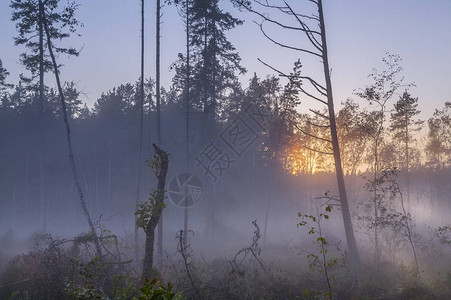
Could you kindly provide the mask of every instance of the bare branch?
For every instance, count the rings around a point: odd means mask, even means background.
[[[296,125],[295,125],[298,130],[304,134],[305,134],[313,138],[324,141],[331,143],[332,143],[332,141],[328,139],[316,136],[309,133],[298,127],[297,123]]]
[[[299,86],[299,88],[301,91],[302,92],[306,95],[317,101],[318,101],[326,105],[327,105],[327,102],[317,97],[312,95],[304,90],[304,89]]]
[[[257,11],[246,5],[241,1],[240,0],[239,4],[247,10],[261,17],[261,18],[278,26],[285,29],[289,29],[299,31],[303,31],[305,32],[306,30],[302,28],[290,26],[274,20],[268,17],[262,13]],[[278,7],[272,6],[268,4],[264,4],[259,1],[254,1],[264,7],[269,8],[273,8],[278,9]],[[320,32],[311,30],[313,31],[310,32],[316,34],[320,35]]]
[[[314,35],[313,36],[314,31],[310,29],[308,25],[297,16],[297,15],[292,9],[290,5],[289,6],[285,0],[284,2],[285,4],[290,11],[292,15],[296,18],[299,23],[304,30],[308,38],[314,47],[320,51],[322,54],[323,48],[323,47],[321,43],[316,39]],[[319,34],[320,36],[322,35],[320,34]]]
[[[266,33],[263,28],[263,23],[257,23],[255,22],[260,28],[261,31],[266,38],[275,44],[281,47],[289,49],[303,52],[314,55],[320,57],[322,57],[322,55],[312,51],[304,49],[286,45],[276,41],[268,35]]]
[[[322,125],[316,124],[308,120],[307,119],[307,123],[313,126],[321,128],[330,128],[330,125]]]
[[[307,92],[302,88],[300,83],[297,81],[293,80],[293,78],[303,78],[299,76],[288,75],[277,69],[271,66],[263,61],[259,58],[257,58],[261,63],[270,68],[274,71],[278,73],[279,75],[280,76],[288,78],[292,83],[297,85],[300,91],[313,99],[318,101],[326,105],[327,105],[327,102],[319,98],[314,96]],[[313,82],[312,85],[314,85]]]
[[[266,0],[266,4],[258,3],[261,5],[268,8],[273,8],[278,9],[282,12],[288,14],[297,16],[308,19],[318,21],[319,23],[319,19],[318,17],[314,15],[310,16],[305,15],[296,13],[292,14],[287,6],[282,6],[270,5],[267,0]],[[257,0],[255,0],[255,2],[260,2]]]
[[[36,278],[34,273],[32,278],[30,278],[14,282],[8,283],[4,285],[0,286],[0,289],[2,289],[6,287],[13,286],[28,282],[39,279],[44,278],[45,278],[46,274],[38,277],[37,276]]]
[[[310,77],[306,76],[296,76],[299,78],[308,80],[314,86],[316,90],[324,96],[328,96],[327,95],[325,92],[327,91],[325,87],[318,83]]]
[[[314,15],[310,16],[305,15],[301,14],[299,14],[295,13],[294,16],[296,16],[309,19],[312,20],[318,21],[318,22],[320,21],[318,17]]]
[[[322,88],[325,90],[323,86],[319,84],[314,80],[311,78],[306,76],[290,75],[283,74],[279,74],[280,76],[289,78],[291,82],[298,83],[292,79],[294,78],[305,79],[309,81],[316,90],[322,95],[326,97],[327,97],[327,94],[321,90],[319,89]],[[304,93],[308,96],[326,105],[327,105],[327,102],[308,93],[300,87],[299,87],[303,93]]]
[[[115,265],[124,264],[128,264],[133,262],[133,259],[129,259],[131,260],[123,261],[114,261],[104,262],[104,264]]]
[[[328,155],[333,155],[333,152],[326,152],[319,150],[310,148],[304,145],[300,145],[303,147],[308,150],[323,154]]]
[[[182,230],[180,230],[177,234],[178,241],[177,250],[182,256],[187,276],[196,294],[196,296],[200,296],[200,292],[199,288],[196,284],[190,271],[190,268],[192,264],[191,261],[192,250],[190,248],[191,246],[190,241],[187,234]]]
[[[313,112],[315,114],[328,120],[329,120],[329,117],[324,115],[317,111],[312,109],[309,109],[309,111]]]
[[[314,198],[320,200],[324,200],[335,201],[340,202],[340,200],[339,196],[321,196],[320,197],[316,197]]]
[[[288,75],[277,69],[266,63],[259,58],[256,59],[259,61],[263,64],[279,74],[279,76],[285,77],[289,79],[292,83],[296,84],[301,92],[315,100],[325,105],[328,105],[327,102],[309,93],[302,88],[300,83],[297,81],[293,80],[293,78],[298,78],[305,79],[309,80],[318,92],[325,96],[326,96],[326,94],[319,90],[316,85],[323,88],[322,86],[317,83],[312,79],[310,77],[298,76]]]

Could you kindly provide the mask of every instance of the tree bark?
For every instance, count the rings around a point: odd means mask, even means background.
[[[274,176],[277,171],[277,161],[279,157],[279,152],[281,139],[281,135],[279,123],[280,122],[278,109],[276,109],[276,131],[278,135],[277,138],[277,142],[275,146],[275,152],[274,156],[270,158],[270,176]],[[272,201],[273,193],[274,186],[277,179],[277,175],[274,180],[270,180],[269,185],[268,197],[267,199],[265,217],[263,235],[262,243],[265,247],[266,242],[269,213]]]
[[[189,0],[186,0],[186,59],[186,93],[185,91],[186,97],[186,104],[185,102],[186,110],[186,116],[185,114],[186,120],[186,131],[185,133],[186,137],[185,154],[186,158],[185,165],[185,172],[188,173],[189,171],[189,121],[190,99],[190,58],[189,35]],[[184,209],[184,233],[188,232],[188,209],[186,206]]]
[[[208,88],[209,90],[208,79],[207,67],[208,65],[207,59],[208,37],[208,28],[207,7],[207,1],[204,1],[204,6],[205,4],[204,11],[205,16],[204,23],[204,45],[203,54],[204,76],[204,111],[208,119],[209,114],[208,111],[209,107],[208,102]]]
[[[156,3],[157,6],[156,11],[156,98],[157,120],[157,145],[161,148],[161,118],[160,81],[160,27],[161,23],[160,19],[161,15],[161,7],[160,0],[157,0]],[[158,260],[158,264],[161,264],[163,256],[163,239],[164,217],[162,213],[158,226]]]
[[[264,35],[275,44],[284,48],[291,49],[318,57],[322,59],[324,75],[326,85],[325,87],[318,83],[310,77],[300,76],[297,79],[307,79],[313,87],[322,96],[318,97],[313,95],[303,89],[299,81],[294,81],[298,86],[300,91],[308,97],[323,104],[327,105],[329,116],[325,116],[318,112],[311,110],[314,113],[329,120],[331,140],[325,139],[318,136],[311,136],[319,140],[332,143],[333,153],[323,152],[325,154],[333,154],[336,172],[337,182],[340,198],[343,219],[349,254],[351,264],[358,270],[361,265],[354,234],[344,179],[337,132],[332,89],[329,67],[325,25],[324,18],[322,0],[309,0],[317,5],[318,9],[318,15],[307,16],[296,13],[288,3],[284,1],[285,6],[279,6],[271,4],[267,1],[257,1],[262,7],[282,12],[289,16],[293,16],[299,25],[298,27],[293,27],[283,23],[273,20],[266,14],[252,9],[248,1],[237,1],[241,6],[254,13],[260,16],[264,21],[268,21],[285,30],[294,28],[305,34],[309,41],[313,49],[302,48],[277,42],[268,35],[260,24],[260,28]],[[319,24],[320,31],[310,29],[303,19],[316,20]],[[291,80],[293,76],[285,74],[260,60],[264,64],[281,75]],[[327,101],[320,98],[327,97]],[[316,39],[319,36],[321,40]]]
[[[168,153],[160,149],[157,145],[153,144],[155,151],[158,156],[159,162],[159,166],[158,173],[156,176],[158,181],[155,199],[155,206],[152,210],[150,218],[146,226],[146,232],[145,255],[143,263],[143,270],[142,279],[150,279],[157,274],[156,273],[153,268],[154,247],[155,233],[155,229],[158,223],[162,213],[164,206],[165,183],[168,169]]]
[[[39,15],[38,23],[39,37],[39,91],[38,114],[38,128],[40,141],[38,146],[39,164],[39,196],[41,220],[41,230],[44,234],[46,231],[46,216],[44,194],[43,166],[43,143],[44,137],[43,130],[44,90],[44,39],[43,37],[44,33],[43,22],[45,17],[44,10],[44,6],[41,0],[39,0],[38,7]]]
[[[112,193],[111,194],[112,188],[112,157],[113,145],[112,130],[110,133],[109,151],[108,158],[108,165],[107,184],[107,197],[106,210],[109,215],[110,213],[110,208],[112,205],[111,197]]]
[[[38,23],[39,31],[39,75],[40,79],[39,86],[39,112],[42,116],[42,112],[44,101],[44,44],[43,39],[44,31],[43,27],[44,13],[44,7],[42,1],[43,0],[39,0],[39,25]]]
[[[405,145],[406,166],[405,168],[406,174],[406,178],[407,198],[407,205],[409,214],[411,212],[410,193],[410,188],[409,171],[410,167],[409,154],[408,145],[409,147],[409,136],[408,127],[409,123],[408,112],[406,112],[405,121],[406,132]]]
[[[140,116],[139,133],[138,159],[137,176],[137,183],[136,198],[135,205],[137,206],[140,200],[141,179],[142,167],[142,154],[143,132],[143,127],[144,95],[144,0],[141,0],[141,70],[140,93],[140,101],[139,112]],[[137,217],[135,214],[134,240],[135,246],[135,259],[138,255],[138,242],[139,244],[138,228],[136,224]]]
[[[162,13],[160,12],[161,8],[160,0],[157,0],[156,17],[156,98],[157,120],[157,145],[161,148],[161,115],[160,108],[161,104],[160,95],[160,39],[160,28],[161,22],[160,18]]]
[[[329,68],[325,26],[322,3],[322,0],[318,0],[318,7],[320,23],[322,45],[323,49],[322,54],[327,93],[327,99],[330,122],[330,127],[333,150],[337,181],[339,191],[342,213],[350,259],[351,263],[354,267],[359,268],[361,263],[354,234],[349,206],[346,191],[342,166],[339,147],[336,125],[334,107],[331,81]]]

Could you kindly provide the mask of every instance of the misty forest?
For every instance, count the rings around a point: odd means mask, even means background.
[[[138,30],[131,34],[140,39],[137,53],[124,53],[139,62],[134,81],[109,87],[88,104],[67,62],[83,57],[81,28],[91,30],[78,14],[82,1],[38,0],[11,0],[7,20],[15,25],[15,35],[3,40],[12,43],[21,74],[16,82],[5,58],[0,63],[0,299],[451,299],[451,102],[440,98],[426,117],[420,110],[422,99],[416,95],[416,88],[428,89],[405,79],[404,60],[394,49],[386,49],[368,70],[362,84],[344,98],[335,97],[333,42],[327,34],[329,0],[177,0],[135,1]],[[241,48],[229,39],[230,32],[239,31],[245,21],[253,24],[251,34],[272,45],[275,57],[286,57],[285,61],[252,57],[264,74],[257,73],[252,64],[240,58]],[[168,65],[161,63],[169,47],[160,41],[177,21],[181,29],[177,39],[183,39],[177,57]],[[149,27],[157,33],[147,44]],[[163,20],[168,12],[175,12],[176,18]],[[144,15],[151,5],[156,14]]]

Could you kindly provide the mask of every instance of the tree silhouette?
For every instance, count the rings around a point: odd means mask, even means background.
[[[406,173],[407,201],[407,206],[410,210],[410,185],[409,180],[410,158],[409,144],[414,140],[412,133],[420,130],[424,121],[418,120],[413,120],[413,117],[419,114],[418,105],[418,98],[413,98],[406,90],[400,97],[398,101],[394,105],[395,110],[391,115],[391,119],[390,130],[393,134],[393,140],[402,144],[404,144],[404,169]]]
[[[160,68],[160,48],[161,26],[161,1],[157,0],[156,3],[156,65],[156,103],[157,125],[157,143],[158,147],[161,147],[161,94],[160,79],[161,75]],[[158,228],[158,256],[159,265],[162,261],[163,257],[163,235],[164,217],[163,212],[160,217]]]
[[[426,147],[428,162],[431,166],[438,169],[450,167],[451,165],[451,102],[445,102],[444,107],[440,110],[436,109],[432,117],[428,121],[428,138]]]
[[[146,234],[145,251],[145,255],[143,263],[143,270],[142,279],[150,279],[155,276],[153,266],[154,251],[155,229],[159,222],[161,215],[165,206],[164,202],[165,194],[165,187],[169,161],[168,157],[168,153],[160,148],[155,144],[153,144],[155,152],[154,157],[150,164],[157,179],[157,187],[152,194],[148,206],[143,206],[142,210],[137,212],[140,216],[139,220]]]
[[[407,90],[400,96],[398,101],[394,105],[395,111],[391,115],[391,119],[390,130],[393,134],[393,139],[398,142],[404,144],[404,162],[405,160],[404,168],[408,173],[410,165],[409,162],[409,143],[414,140],[412,133],[417,132],[421,129],[421,125],[425,122],[420,120],[413,120],[413,117],[419,114],[420,112],[417,107],[418,107],[418,98],[413,98]]]
[[[47,39],[47,46],[51,59],[59,94],[61,102],[62,112],[65,125],[69,156],[73,177],[79,196],[81,205],[89,226],[90,230],[96,250],[96,253],[100,260],[102,260],[102,252],[99,239],[91,218],[84,199],[84,194],[79,181],[78,174],[73,153],[72,140],[67,111],[64,93],[59,76],[59,71],[54,52],[51,33],[51,28],[47,22],[45,16],[42,20],[44,29]],[[75,10],[71,10],[70,14],[63,24],[63,25],[78,24],[74,16]],[[43,3],[39,2],[41,11],[44,11]],[[76,30],[72,26],[72,31]]]
[[[333,156],[334,160],[342,214],[343,218],[348,248],[352,265],[358,269],[360,266],[360,261],[353,229],[348,200],[344,179],[335,117],[334,104],[326,38],[326,32],[322,0],[314,0],[308,1],[317,9],[317,14],[308,15],[295,12],[291,5],[284,1],[279,4],[271,4],[267,1],[255,0],[251,2],[258,8],[253,7],[250,1],[238,0],[234,1],[247,10],[261,17],[262,21],[259,25],[261,31],[264,36],[273,43],[283,48],[297,51],[301,53],[308,54],[322,61],[324,76],[324,83],[320,83],[311,77],[297,74],[294,75],[285,73],[265,62],[259,59],[264,64],[280,75],[287,78],[296,85],[300,92],[310,98],[326,106],[327,110],[327,115],[317,110],[309,110],[327,121],[330,135],[328,138],[316,137],[333,147],[325,153]],[[280,42],[269,34],[265,28],[268,24],[290,32],[303,33],[308,41],[308,46],[301,47],[285,44]],[[282,13],[283,18],[279,19],[272,18],[265,12],[268,11]],[[288,16],[296,25],[287,22]],[[309,90],[303,85],[306,82],[311,88]],[[311,124],[313,125],[324,126],[319,124]],[[319,31],[314,28],[318,27]]]
[[[11,20],[15,22],[19,35],[14,38],[16,45],[25,45],[32,53],[25,52],[20,55],[20,61],[31,73],[32,77],[27,80],[32,80],[39,75],[39,89],[41,105],[43,104],[44,88],[44,73],[52,70],[52,63],[48,55],[45,51],[49,41],[44,32],[43,22],[46,21],[49,30],[48,35],[51,40],[61,40],[70,36],[70,34],[75,32],[75,27],[83,25],[73,18],[74,13],[78,6],[75,2],[67,2],[69,3],[58,12],[60,0],[13,0],[10,5],[13,11]],[[74,48],[58,47],[54,47],[55,54],[64,54],[78,56],[80,52]]]
[[[140,198],[141,181],[142,167],[142,155],[143,133],[144,107],[144,101],[145,97],[144,90],[144,43],[145,40],[144,35],[144,0],[141,0],[141,66],[140,70],[141,72],[139,86],[139,135],[138,154],[137,179],[137,183],[136,198],[135,205],[138,205]],[[138,241],[139,243],[138,234],[138,228],[136,224],[137,218],[135,214],[134,238],[135,246],[135,257],[138,258]]]
[[[13,0],[10,5],[13,10],[11,21],[16,22],[16,28],[19,34],[15,39],[15,45],[25,45],[32,53],[25,52],[20,55],[20,61],[31,73],[31,79],[20,75],[24,83],[30,84],[39,75],[39,97],[37,103],[38,117],[36,126],[40,139],[43,140],[43,130],[42,126],[45,101],[44,96],[45,91],[44,82],[44,73],[52,69],[52,63],[49,57],[49,53],[44,52],[51,39],[56,40],[61,40],[70,36],[70,34],[75,32],[75,28],[81,24],[73,17],[74,13],[78,6],[75,2],[70,2],[59,11],[59,0]],[[42,230],[46,231],[46,215],[44,195],[44,175],[42,159],[42,146],[40,142],[37,147],[37,155],[39,160],[40,180],[39,201],[41,204],[42,226]],[[79,52],[75,48],[53,47],[54,53],[78,56]],[[45,33],[44,22],[46,22],[48,30]]]
[[[363,125],[363,130],[369,135],[371,142],[371,154],[373,177],[373,182],[377,182],[377,179],[380,177],[381,165],[385,165],[380,161],[384,159],[383,151],[386,115],[388,112],[388,103],[392,98],[400,87],[402,87],[404,78],[399,76],[402,70],[401,63],[401,56],[394,54],[387,54],[382,60],[384,65],[384,69],[380,71],[373,69],[373,72],[368,76],[374,80],[372,84],[357,92],[356,93],[358,96],[368,101],[370,105],[374,106],[374,110],[367,113]],[[380,258],[379,235],[379,211],[384,208],[380,206],[379,200],[383,192],[379,186],[375,185],[371,191],[373,194],[373,209],[374,231],[375,257],[375,262],[376,270],[379,270]]]
[[[5,90],[9,88],[12,88],[13,86],[12,84],[8,84],[6,81],[7,76],[9,76],[9,73],[6,68],[3,67],[2,61],[0,58],[0,98],[2,97]]]
[[[218,7],[219,0],[193,0],[181,1],[175,1],[175,4],[180,5],[186,17],[185,23],[189,24],[188,28],[188,35],[190,50],[189,60],[190,68],[190,98],[194,101],[191,105],[205,113],[207,119],[212,120],[216,118],[219,111],[220,100],[225,100],[225,96],[228,90],[232,88],[236,83],[236,73],[243,73],[247,70],[240,63],[241,59],[235,48],[227,38],[225,33],[230,30],[242,24],[244,22],[234,17],[229,13],[223,11]],[[175,85],[182,90],[186,83],[185,77],[187,65],[187,60],[185,55],[179,53],[179,59],[173,66],[177,73],[173,80]]]
[[[189,168],[189,151],[190,137],[189,133],[190,125],[190,78],[191,74],[190,57],[190,45],[189,40],[190,34],[190,23],[189,19],[190,13],[190,5],[189,0],[185,0],[186,20],[185,19],[186,30],[186,60],[185,92],[185,172],[188,173],[190,169]],[[188,233],[188,209],[189,208],[185,207],[184,212],[184,231],[182,232]]]

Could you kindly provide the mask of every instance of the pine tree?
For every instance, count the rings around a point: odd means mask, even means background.
[[[2,97],[4,92],[7,88],[10,88],[14,85],[6,83],[6,79],[8,75],[9,77],[9,73],[6,68],[3,67],[2,61],[0,58],[0,98]]]
[[[13,11],[11,20],[15,22],[19,34],[15,39],[15,45],[25,45],[32,53],[25,52],[20,55],[20,61],[31,73],[31,78],[22,77],[21,79],[26,83],[31,84],[34,79],[39,75],[39,85],[38,89],[39,95],[37,105],[38,116],[36,126],[40,141],[44,140],[43,136],[44,108],[45,104],[44,99],[45,88],[44,83],[44,73],[49,71],[53,68],[52,63],[49,57],[50,53],[46,54],[45,49],[49,47],[51,40],[61,40],[70,36],[80,24],[73,16],[78,6],[75,2],[69,3],[59,11],[59,0],[13,0],[10,5]],[[44,175],[42,159],[42,146],[40,142],[37,147],[37,156],[39,159],[39,176],[40,180],[39,201],[41,206],[42,226],[42,230],[46,231],[46,205],[44,197]],[[79,52],[74,48],[54,47],[53,48],[55,54],[65,54],[78,56]],[[64,28],[69,31],[63,31]]]
[[[406,182],[407,196],[407,203],[409,211],[410,209],[410,184],[409,180],[410,158],[410,153],[409,146],[410,142],[414,140],[413,137],[412,132],[418,131],[422,128],[423,121],[419,120],[413,120],[413,117],[419,114],[421,112],[417,109],[418,103],[418,98],[413,98],[406,90],[395,104],[394,103],[395,112],[391,114],[391,120],[390,129],[393,133],[393,140],[404,145],[404,166]]]
[[[22,77],[28,82],[33,80],[39,75],[39,89],[41,105],[43,104],[44,86],[44,74],[52,69],[52,63],[46,50],[48,41],[44,32],[43,20],[46,20],[49,30],[49,35],[52,40],[61,40],[70,36],[70,34],[75,32],[75,28],[82,24],[73,18],[74,13],[78,6],[75,2],[68,3],[68,5],[60,9],[59,4],[60,0],[13,0],[10,5],[13,11],[11,20],[15,22],[19,35],[14,38],[16,45],[25,45],[32,53],[26,52],[20,54],[20,60],[27,70],[31,72],[31,78]],[[54,47],[55,54],[64,54],[78,56],[80,52],[74,48]],[[61,29],[65,27],[68,31]]]
[[[428,129],[429,127],[427,144],[426,148],[428,160],[428,164],[435,168],[443,168],[451,166],[451,102],[446,102],[442,110],[436,109],[432,117],[428,121]]]
[[[215,118],[219,110],[219,106],[227,94],[236,84],[236,73],[243,73],[247,71],[240,64],[241,59],[235,48],[227,38],[225,33],[244,22],[234,17],[229,13],[223,11],[219,6],[219,0],[190,0],[188,1],[174,1],[181,6],[184,13],[189,6],[189,13],[185,21],[189,24],[188,28],[190,52],[190,63],[191,67],[190,78],[190,98],[193,99],[192,106],[204,112],[210,120]],[[186,83],[185,77],[187,64],[185,55],[179,53],[179,59],[173,66],[177,73],[173,80],[175,86],[181,91]]]
[[[395,111],[391,115],[391,119],[390,130],[393,134],[393,140],[399,143],[404,145],[404,169],[408,172],[410,167],[409,154],[409,143],[414,140],[412,133],[420,130],[421,126],[424,122],[420,120],[414,120],[413,118],[421,112],[418,109],[418,98],[413,98],[406,90],[399,99],[394,105]]]

